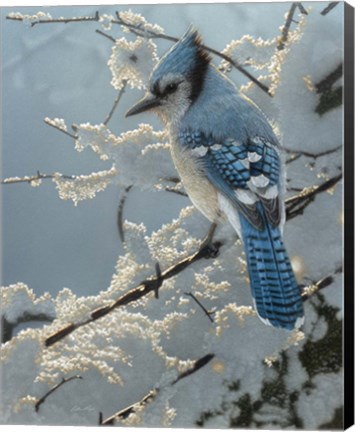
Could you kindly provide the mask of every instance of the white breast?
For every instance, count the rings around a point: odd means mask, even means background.
[[[177,140],[171,139],[171,152],[174,164],[180,176],[186,191],[189,197],[198,210],[206,216],[211,221],[216,223],[220,216],[218,197],[216,189],[209,181],[204,173],[199,161],[199,156],[190,149],[186,148],[183,148]]]

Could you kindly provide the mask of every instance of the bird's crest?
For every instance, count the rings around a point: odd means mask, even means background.
[[[152,85],[156,84],[161,78],[169,73],[176,74],[181,74],[194,84],[194,92],[198,94],[201,88],[206,71],[211,59],[209,54],[202,44],[202,40],[198,31],[191,25],[181,38],[161,59],[153,71],[151,78]]]

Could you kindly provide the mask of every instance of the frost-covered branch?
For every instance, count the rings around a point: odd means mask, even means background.
[[[17,317],[16,321],[13,322],[6,319],[6,317],[2,314],[1,321],[1,343],[5,343],[10,340],[13,336],[14,329],[21,324],[32,322],[53,322],[54,317],[48,314],[44,313],[40,313],[24,312],[21,316]]]
[[[112,23],[118,24],[123,26],[129,29],[133,33],[138,36],[147,38],[152,39],[163,39],[168,40],[174,42],[176,42],[180,39],[169,35],[152,30],[144,28],[139,24],[138,25],[130,23],[124,20],[121,16],[119,12],[116,12],[117,19],[112,21]],[[213,54],[225,60],[254,83],[262,90],[270,96],[269,89],[266,85],[261,82],[256,78],[242,66],[237,62],[230,57],[225,54],[218,51],[206,45],[202,45],[204,49]]]
[[[342,178],[342,174],[341,173],[337,175],[319,185],[310,186],[304,189],[298,194],[294,196],[289,198],[285,200],[286,206],[286,216],[287,220],[291,220],[298,215],[302,214],[304,210],[309,204],[313,202],[316,196],[321,193],[329,190],[335,186]]]
[[[62,381],[57,384],[51,388],[48,392],[37,401],[35,405],[35,411],[38,412],[40,405],[45,402],[45,401],[48,397],[49,396],[64,384],[71,381],[75,379],[83,379],[83,377],[79,375],[75,375],[67,378],[62,378]]]
[[[37,171],[37,174],[32,176],[16,177],[10,177],[5,179],[0,182],[3,184],[11,184],[24,183],[28,183],[32,186],[39,186],[42,180],[49,179],[53,180],[54,179],[59,179],[74,180],[78,177],[74,175],[66,175],[58,173],[48,174],[41,173],[40,171]]]
[[[17,21],[29,22],[32,27],[37,24],[42,24],[61,23],[65,24],[75,22],[90,22],[94,21],[98,22],[100,20],[100,16],[97,10],[94,16],[78,17],[66,18],[60,17],[62,18],[53,18],[48,14],[42,13],[40,12],[34,15],[24,15],[20,13],[11,13],[5,17],[7,18],[5,19]]]
[[[325,288],[332,284],[334,281],[334,276],[337,274],[341,273],[343,270],[342,265],[339,265],[333,272],[317,281],[315,281],[311,284],[307,286],[303,287],[302,291],[303,301],[305,301],[320,290]]]
[[[102,412],[100,415],[99,425],[113,425],[116,420],[120,420],[128,418],[132,414],[138,410],[143,407],[148,403],[152,402],[158,394],[161,389],[157,387],[148,392],[141,400],[119,411],[113,415],[104,420],[102,418]],[[178,377],[170,383],[171,387],[181,380],[195,373],[210,362],[216,355],[210,353],[195,361],[193,366],[184,372],[178,375]]]
[[[160,268],[158,264],[156,266],[156,276],[148,280],[143,281],[136,287],[130,290],[125,294],[120,297],[114,302],[108,306],[101,307],[91,312],[90,316],[87,320],[77,323],[73,323],[63,328],[47,338],[45,342],[46,346],[48,347],[56,343],[77,329],[90,323],[106,315],[117,308],[121,307],[136,301],[153,291],[156,297],[158,297],[158,292],[164,281],[173,277],[180,273],[193,263],[204,258],[206,259],[216,257],[222,244],[219,240],[212,243],[208,241],[203,241],[199,250],[192,255],[184,259],[175,265],[160,273]]]
[[[143,281],[136,287],[130,290],[110,305],[98,308],[91,313],[89,318],[79,323],[72,323],[61,329],[46,339],[45,344],[48,347],[56,343],[77,329],[90,323],[106,315],[115,309],[136,301],[153,291],[158,298],[158,292],[164,281],[173,277],[180,273],[193,263],[203,258],[213,258],[217,256],[222,243],[219,241],[212,242],[212,238],[215,228],[213,224],[205,240],[201,245],[200,249],[192,255],[184,259],[163,272],[161,272],[158,263],[156,267],[156,276],[148,280]],[[296,195],[286,200],[286,219],[290,220],[303,213],[306,207],[312,203],[317,195],[334,187],[342,179],[342,173],[321,184],[306,188]]]

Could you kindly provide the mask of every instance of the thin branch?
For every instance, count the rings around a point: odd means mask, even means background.
[[[103,36],[108,39],[112,42],[115,43],[116,41],[116,39],[104,32],[98,29],[96,29],[95,32]]]
[[[323,15],[323,16],[327,14],[340,3],[338,2],[330,2],[326,8],[321,11],[321,15]]]
[[[301,13],[305,15],[308,15],[308,12],[307,11],[302,4],[303,3],[297,2],[297,5]]]
[[[179,38],[145,29],[138,25],[128,23],[121,18],[119,12],[116,13],[117,20],[112,20],[111,23],[122,25],[129,29],[133,33],[138,36],[142,37],[146,37],[150,39],[163,39],[168,40],[174,42],[178,42]],[[242,66],[237,62],[230,57],[212,48],[205,45],[201,45],[205,50],[225,60],[231,64],[235,68],[243,74],[254,83],[262,90],[270,96],[272,96],[269,91],[269,89],[266,85],[262,83],[249,72]]]
[[[101,307],[93,311],[88,319],[78,323],[72,323],[63,328],[51,335],[46,339],[45,344],[48,347],[56,343],[79,328],[95,321],[111,312],[115,309],[126,305],[136,301],[152,292],[157,296],[158,292],[164,281],[169,279],[177,275],[198,260],[211,258],[217,255],[222,243],[218,241],[207,245],[203,242],[198,251],[161,273],[158,265],[156,265],[156,271],[157,275],[148,280],[143,281],[136,287],[130,290],[125,294],[120,297],[110,305]]]
[[[195,296],[193,293],[189,292],[188,292],[183,293],[187,296],[190,296],[199,306],[204,312],[205,314],[212,323],[214,322],[212,316],[214,312],[208,311],[202,304]]]
[[[129,193],[133,186],[134,185],[129,185],[131,186],[126,187],[121,197],[118,208],[117,219],[117,225],[120,239],[123,244],[125,241],[124,231],[123,224],[123,213],[125,204]]]
[[[188,195],[184,192],[177,189],[172,188],[170,187],[166,187],[164,190],[167,192],[174,193],[181,196],[188,197]]]
[[[113,114],[117,107],[119,102],[120,102],[122,96],[125,91],[126,86],[128,81],[124,80],[122,82],[122,87],[119,92],[109,113],[107,117],[104,121],[103,124],[106,126],[111,119]]]
[[[42,24],[61,23],[65,24],[75,22],[99,21],[100,17],[98,12],[97,10],[94,16],[80,17],[69,18],[47,19],[42,19],[35,21],[31,22],[31,27],[35,26],[37,24]],[[24,21],[26,17],[16,16],[9,16],[9,15],[5,18],[9,20],[20,21]]]
[[[291,24],[293,21],[293,17],[297,8],[298,4],[299,3],[293,2],[288,13],[285,24],[282,29],[282,32],[280,41],[277,47],[278,50],[283,50],[288,39],[288,36]]]
[[[15,177],[13,177],[7,178],[1,181],[1,184],[8,184],[27,183],[31,184],[29,183],[35,182],[40,180],[49,179],[59,178],[63,179],[74,180],[78,177],[74,175],[67,175],[56,173],[50,174],[46,174],[42,173],[39,171],[37,171],[37,174],[33,176]]]
[[[337,274],[341,273],[343,270],[342,265],[339,265],[333,272],[325,277],[322,278],[317,281],[315,281],[309,285],[302,288],[302,290],[301,294],[303,297],[303,301],[305,301],[316,293],[320,290],[325,288],[332,284],[334,281],[334,276]]]
[[[314,201],[315,197],[319,194],[332,188],[342,179],[342,172],[336,176],[328,180],[321,184],[306,188],[298,194],[294,196],[289,198],[285,200],[286,208],[286,216],[287,220],[291,220],[298,215],[302,214],[305,209],[310,203]]]
[[[31,322],[52,322],[54,318],[48,314],[42,313],[35,314],[35,313],[24,312],[21,316],[17,318],[15,322],[8,321],[4,315],[2,315],[1,320],[1,343],[4,343],[10,340],[13,336],[14,329],[20,324]]]
[[[36,402],[35,407],[35,411],[38,412],[40,406],[48,397],[50,395],[64,384],[71,381],[75,379],[83,379],[83,377],[79,375],[75,375],[68,378],[62,378],[62,381],[53,387],[42,397]]]
[[[313,153],[301,150],[293,150],[288,148],[284,148],[285,152],[291,154],[296,155],[296,156],[292,158],[291,162],[292,162],[302,156],[308,157],[311,158],[316,159],[320,157],[334,153],[342,149],[342,145],[340,145],[332,149],[327,150],[317,153]]]
[[[153,401],[161,389],[159,388],[155,388],[150,391],[139,401],[119,411],[105,420],[102,420],[102,412],[100,415],[99,425],[113,425],[116,420],[120,419],[124,420],[134,413],[140,408]],[[173,381],[169,385],[173,386],[182,379],[183,379],[193,374],[206,365],[216,356],[213,354],[208,354],[195,361],[194,365],[189,369],[181,374]]]
[[[66,130],[52,123],[50,119],[44,119],[44,122],[48,125],[54,128],[70,137],[74,139],[75,139],[79,138],[75,135],[70,133]]]

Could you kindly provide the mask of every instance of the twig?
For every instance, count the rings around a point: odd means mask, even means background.
[[[326,8],[321,11],[321,15],[323,15],[323,16],[327,14],[340,3],[338,2],[330,2]]]
[[[117,219],[117,225],[120,239],[123,244],[125,242],[123,224],[123,214],[124,208],[129,191],[132,189],[133,185],[129,185],[131,186],[126,187],[123,194],[122,194],[118,208]]]
[[[152,39],[163,39],[168,40],[174,42],[178,42],[179,38],[145,29],[138,25],[128,23],[123,20],[118,11],[116,14],[117,20],[112,20],[111,23],[122,25],[129,29],[133,33],[138,36],[142,37],[146,37]],[[201,45],[205,50],[225,60],[231,64],[235,68],[243,74],[254,83],[262,90],[270,96],[272,96],[269,91],[269,89],[266,85],[262,83],[249,72],[242,66],[237,62],[230,57],[212,48],[205,45]]]
[[[47,398],[47,397],[55,391],[64,384],[71,381],[75,379],[83,379],[83,377],[79,375],[77,375],[67,378],[62,378],[62,381],[53,387],[42,397],[36,402],[35,407],[35,411],[38,412],[40,406]]]
[[[150,391],[139,401],[119,411],[105,420],[102,420],[102,414],[100,412],[99,425],[113,425],[117,419],[125,419],[142,407],[148,403],[153,401],[161,389],[159,388],[155,388]],[[181,380],[193,374],[206,365],[216,356],[213,354],[208,354],[195,361],[193,367],[182,373],[173,381],[169,384],[172,386]]]
[[[91,17],[79,17],[69,18],[47,19],[42,19],[35,21],[31,22],[31,27],[32,27],[37,24],[59,23],[63,23],[65,24],[73,22],[80,22],[95,21],[99,21],[100,17],[98,11],[96,11],[95,16]],[[10,20],[19,21],[24,21],[24,17],[16,16],[6,16],[6,19]]]
[[[166,187],[164,190],[167,192],[174,193],[185,197],[189,196],[184,192],[170,187]]]
[[[305,301],[316,293],[320,290],[327,287],[333,283],[334,281],[334,275],[337,274],[341,273],[343,270],[342,265],[340,265],[330,274],[325,277],[321,278],[320,280],[316,281],[309,285],[302,288],[302,290],[301,294],[303,297],[303,301]]]
[[[75,135],[70,133],[64,129],[52,123],[50,119],[44,119],[44,122],[48,125],[54,128],[70,137],[74,139],[75,139],[79,138]]]
[[[293,161],[302,156],[308,157],[311,158],[316,159],[320,157],[334,153],[342,149],[342,145],[340,145],[332,149],[326,150],[322,152],[317,153],[313,153],[301,150],[293,150],[288,148],[284,148],[285,152],[287,153],[297,155],[290,161],[294,162]]]
[[[103,123],[106,127],[109,121],[110,121],[113,114],[118,105],[119,102],[125,90],[127,83],[126,79],[125,81],[124,79],[122,82],[122,87],[119,92],[115,100],[110,112],[107,117],[104,121]]]
[[[291,220],[298,215],[303,213],[304,209],[312,202],[313,202],[316,196],[317,195],[334,187],[342,178],[342,174],[341,173],[336,176],[328,180],[321,184],[306,188],[298,194],[294,196],[289,198],[285,200],[286,208],[286,216],[287,220]]]
[[[104,32],[98,29],[96,29],[95,32],[105,37],[111,41],[111,42],[115,43],[116,41],[116,39]]]
[[[20,178],[18,177],[12,177],[5,179],[1,181],[1,184],[9,184],[26,183],[30,183],[45,179],[51,179],[58,178],[71,180],[75,180],[78,176],[70,175],[66,175],[57,173],[49,174],[44,174],[37,170],[37,174],[33,176],[25,176]]]
[[[204,312],[205,314],[212,323],[214,322],[214,321],[211,315],[213,315],[214,312],[208,311],[202,304],[194,295],[193,293],[185,292],[184,294],[191,297],[200,307]]]
[[[79,328],[93,322],[109,313],[115,309],[126,305],[136,301],[153,291],[157,297],[159,288],[162,286],[163,282],[177,275],[195,262],[204,258],[207,259],[217,255],[222,243],[218,241],[207,245],[203,243],[198,251],[161,273],[158,265],[156,265],[156,271],[157,275],[148,280],[143,281],[136,287],[130,290],[125,294],[120,297],[110,305],[101,307],[93,311],[88,319],[78,323],[72,323],[63,328],[51,335],[46,339],[45,344],[48,347],[56,343]]]
[[[308,15],[308,12],[307,11],[302,4],[303,3],[297,2],[297,5],[301,13],[305,15]]]
[[[282,33],[280,41],[277,47],[278,50],[283,50],[287,41],[290,28],[291,24],[292,23],[294,14],[299,3],[293,2],[288,13],[285,24],[282,29]]]
[[[21,316],[17,318],[15,322],[8,321],[4,315],[2,315],[1,320],[1,343],[4,343],[10,340],[13,336],[13,331],[19,324],[31,322],[52,322],[54,318],[48,314],[42,313],[35,314],[35,313],[24,312]]]

